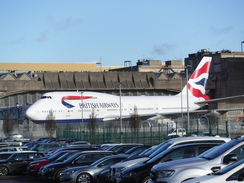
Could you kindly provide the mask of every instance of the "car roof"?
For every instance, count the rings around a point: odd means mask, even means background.
[[[5,147],[0,147],[0,149],[14,148],[29,148],[26,146],[9,146]]]
[[[190,146],[205,145],[213,145],[211,144],[216,145],[221,145],[221,143],[217,142],[212,143],[214,142],[194,142],[192,143],[184,144],[180,144],[176,146],[170,147],[172,148],[167,148],[170,149],[178,148]]]
[[[212,142],[212,143],[221,141],[223,142],[227,142],[231,140],[231,139],[226,137],[222,137],[216,136],[217,137],[212,136],[208,136],[194,137],[190,136],[192,137],[182,137],[170,139],[164,142],[171,144],[172,145],[168,147],[170,147],[178,144],[189,143],[200,142],[198,141],[206,142],[204,141],[208,142]]]
[[[215,140],[215,139],[219,140],[217,139],[223,140],[227,140],[227,141],[231,140],[230,138],[226,137],[212,136],[191,136],[189,137],[183,137],[175,138],[167,140],[167,141],[171,141],[175,142],[184,140],[188,141],[186,140],[198,140],[211,139]]]
[[[26,153],[35,153],[38,151],[14,151],[10,152],[0,152],[0,154],[12,154],[17,153],[15,154],[19,153],[23,153],[21,154]]]

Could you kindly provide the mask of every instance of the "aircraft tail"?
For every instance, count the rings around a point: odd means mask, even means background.
[[[188,88],[188,94],[189,96],[193,96],[199,98],[201,98],[205,100],[209,100],[210,99],[208,95],[205,95],[205,89],[209,74],[212,57],[203,57],[201,61],[189,79],[187,85],[187,87],[185,86],[182,91],[183,94],[186,95],[186,91]]]

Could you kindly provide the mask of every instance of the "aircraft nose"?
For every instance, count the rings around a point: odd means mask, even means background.
[[[35,109],[34,111],[32,106],[30,106],[26,111],[26,117],[31,120],[33,120],[35,115],[35,111],[34,113]]]

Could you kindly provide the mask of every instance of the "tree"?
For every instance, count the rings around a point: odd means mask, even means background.
[[[7,110],[5,114],[7,115],[4,116],[3,123],[3,131],[6,136],[10,134],[14,131],[14,120],[11,116],[8,110]]]
[[[87,127],[91,134],[91,136],[90,134],[91,138],[90,142],[94,144],[96,143],[96,134],[95,136],[96,130],[98,127],[96,115],[94,109],[93,109],[90,115],[90,118],[88,122]]]
[[[138,107],[134,106],[134,112],[130,117],[129,122],[129,126],[132,131],[136,131],[140,128],[141,124],[141,119],[139,115],[138,116],[137,108]]]
[[[87,125],[89,131],[95,132],[98,127],[96,115],[94,109],[93,109],[90,115],[90,118]]]
[[[55,117],[52,110],[49,110],[49,113],[46,118],[45,129],[45,130],[50,137],[52,137],[57,127],[57,123],[55,119]]]

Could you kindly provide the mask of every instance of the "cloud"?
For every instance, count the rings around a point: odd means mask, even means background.
[[[221,35],[226,34],[232,31],[234,29],[232,28],[234,27],[230,26],[223,28],[219,28],[212,26],[211,25],[210,30],[214,35]]]
[[[62,30],[72,27],[81,23],[81,20],[80,19],[66,18],[67,19],[54,23],[54,24],[57,29]]]
[[[49,31],[45,30],[47,31],[43,31],[39,34],[38,38],[35,39],[35,41],[40,42],[38,43],[46,41],[48,38]]]
[[[11,44],[16,45],[21,44],[27,39],[24,37],[22,37],[18,39],[12,41]]]
[[[175,49],[173,48],[176,46],[169,44],[163,44],[159,45],[154,45],[154,47],[152,52],[157,54],[160,55],[167,55],[168,53],[169,52]]]

